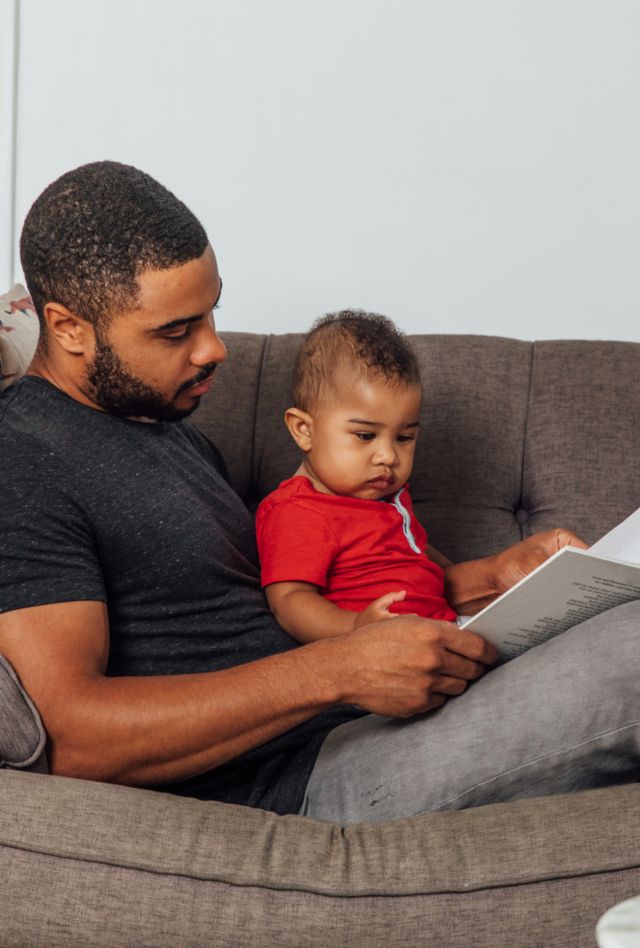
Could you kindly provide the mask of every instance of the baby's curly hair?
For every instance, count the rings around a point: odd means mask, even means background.
[[[323,316],[315,322],[301,344],[294,366],[292,381],[292,396],[294,405],[304,411],[312,411],[322,399],[330,398],[338,377],[342,374],[369,379],[377,376],[388,382],[397,382],[422,387],[417,359],[406,336],[385,316],[360,310],[343,310]]]
[[[137,304],[139,290],[136,278],[147,269],[169,269],[201,256],[209,243],[204,229],[192,212],[170,192],[150,176],[133,167],[112,161],[101,161],[81,166],[63,175],[48,186],[36,200],[27,214],[20,241],[21,260],[28,288],[43,327],[45,303],[56,301],[94,324],[105,322],[120,311]]]

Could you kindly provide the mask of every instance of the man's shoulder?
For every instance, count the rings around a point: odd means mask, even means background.
[[[231,482],[225,461],[221,453],[214,443],[193,423],[186,420],[184,420],[173,425],[179,435],[189,443],[208,460],[209,460],[226,481]]]
[[[63,420],[53,397],[48,391],[45,383],[39,384],[38,380],[28,377],[24,377],[0,394],[0,442],[2,455],[8,457],[24,453],[41,452],[47,456],[52,456],[51,447],[58,438]]]
[[[178,446],[184,452],[196,454],[228,481],[225,464],[218,450],[198,428],[186,421],[159,423],[128,419],[84,405],[43,379],[29,376],[21,379],[0,395],[0,453],[15,460],[24,459],[25,464],[44,464],[48,472],[58,467],[81,470],[86,472],[118,468],[125,464],[139,464],[141,449],[147,458],[154,458],[154,464],[162,465],[165,457],[174,454]]]
[[[0,393],[0,431],[4,422],[13,420],[16,416],[29,410],[34,402],[37,390],[33,385],[33,379],[24,376]]]

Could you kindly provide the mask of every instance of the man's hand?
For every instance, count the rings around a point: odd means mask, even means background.
[[[518,582],[564,546],[569,545],[584,549],[588,545],[571,531],[560,528],[536,534],[493,556],[445,567],[446,591],[447,600],[461,614],[472,615],[476,613]]]
[[[513,586],[563,547],[569,545],[583,549],[587,549],[587,544],[570,531],[560,528],[536,534],[508,548],[495,556],[494,577],[493,579],[497,595],[501,594]]]
[[[353,704],[387,715],[403,717],[437,708],[450,695],[458,694],[496,658],[495,650],[479,636],[446,623],[404,616],[257,660],[250,663],[211,672],[162,676],[120,677],[106,675],[109,638],[108,615],[105,603],[80,601],[31,607],[0,615],[0,652],[11,662],[42,716],[48,736],[48,757],[53,774],[146,786],[184,779],[210,770],[336,705]]]
[[[497,657],[496,649],[480,636],[444,621],[424,619],[412,616],[397,616],[394,622],[378,622],[331,641],[331,647],[343,651],[338,667],[342,669],[343,701],[379,714],[404,718],[432,710],[442,705],[448,697],[461,694],[469,682],[480,677]],[[327,643],[316,643],[314,648]]]
[[[373,622],[397,618],[399,614],[388,611],[393,603],[401,601],[406,597],[406,590],[398,590],[400,591],[391,592],[379,597],[371,602],[362,612],[357,615],[354,624],[354,629],[356,629]]]

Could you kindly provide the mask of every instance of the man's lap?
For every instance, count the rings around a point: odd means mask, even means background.
[[[326,737],[310,779],[301,814],[342,822],[386,820],[429,810],[459,809],[469,806],[632,781],[640,778],[640,601],[618,607],[579,626],[484,676],[435,712],[408,721],[370,715],[337,728]]]

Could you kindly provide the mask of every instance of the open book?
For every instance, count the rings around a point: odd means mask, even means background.
[[[460,623],[461,627],[478,633],[496,645],[504,662],[594,616],[625,602],[640,599],[640,508],[586,551],[567,546],[559,551],[478,614]]]

